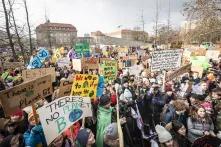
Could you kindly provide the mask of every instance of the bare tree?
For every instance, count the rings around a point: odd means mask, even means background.
[[[4,8],[5,20],[6,30],[10,46],[12,51],[13,57],[14,60],[17,61],[17,58],[15,50],[14,45],[12,38],[11,31],[10,33],[9,17],[5,2],[5,0],[2,0],[3,10]]]
[[[13,6],[13,2],[12,4],[11,0],[8,0],[9,5],[12,19],[14,27],[15,32],[19,47],[20,47],[21,51],[21,52],[25,63],[26,61],[26,59],[24,50],[24,46],[21,40],[21,39],[18,29],[15,19],[14,15]]]
[[[30,50],[30,54],[32,54],[33,50],[32,40],[31,35],[31,30],[29,20],[29,15],[27,5],[26,0],[23,0],[25,6],[26,14],[26,18],[28,27],[29,37]]]

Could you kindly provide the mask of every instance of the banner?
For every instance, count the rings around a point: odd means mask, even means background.
[[[75,96],[77,97],[71,96],[67,96],[55,100],[43,106],[37,110],[44,132],[45,137],[48,145],[57,137],[62,133],[72,126],[74,123],[83,118],[86,117],[92,116],[91,103],[91,101],[89,97],[83,97]]]
[[[14,87],[0,92],[0,98],[2,106],[4,111],[7,116],[11,114],[17,110],[24,108],[41,99],[47,96],[52,95],[52,88],[51,75],[46,75],[46,76],[38,78],[34,80],[20,84],[21,85],[14,86]]]
[[[60,81],[59,92],[59,97],[68,96],[70,96],[71,92],[71,89],[73,84],[73,80],[69,81],[71,80],[62,80]]]
[[[179,68],[181,64],[182,52],[182,50],[181,49],[177,49],[175,50],[167,50],[153,51],[152,53],[151,68],[151,72],[166,70],[169,70]]]
[[[170,81],[179,76],[190,71],[191,69],[191,64],[187,64],[189,65],[184,66],[177,70],[166,76],[166,81]]]
[[[69,67],[70,65],[70,59],[67,57],[62,58],[58,59],[57,63],[58,67],[66,67],[64,66]]]
[[[106,83],[110,81],[112,81],[116,78],[117,74],[117,61],[115,60],[105,60],[100,63],[99,73],[104,76],[105,81]]]
[[[97,90],[98,82],[98,76],[96,75],[80,74],[76,74],[74,78],[72,88],[71,95],[76,96],[90,97],[94,99],[96,99]]]
[[[34,79],[37,78],[50,74],[51,76],[51,80],[52,82],[56,80],[55,68],[53,67],[49,68],[42,68],[36,69],[26,70],[22,70],[22,77],[24,81],[29,81]]]

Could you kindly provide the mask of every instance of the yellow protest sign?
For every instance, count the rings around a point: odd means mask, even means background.
[[[96,99],[97,88],[98,84],[98,77],[97,75],[81,74],[76,74],[74,78],[73,84],[72,87],[71,94],[72,96],[76,96],[89,97],[93,99]]]

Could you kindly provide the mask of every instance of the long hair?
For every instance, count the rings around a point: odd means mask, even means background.
[[[200,117],[197,113],[197,111],[201,108],[205,109],[204,110],[206,109],[199,105],[194,105],[194,107],[193,105],[190,113],[191,115],[191,120],[197,122],[195,121],[200,121],[198,122],[202,121]],[[212,119],[210,117],[206,112],[205,114],[205,118],[204,116],[205,120],[205,123],[207,123],[211,124],[212,123]]]

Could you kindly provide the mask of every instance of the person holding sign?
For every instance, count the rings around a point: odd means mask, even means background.
[[[114,110],[111,106],[111,100],[109,96],[107,95],[102,95],[100,98],[97,114],[97,126],[96,143],[97,147],[103,147],[104,139],[104,131],[106,127],[110,124],[111,124],[111,123],[113,119],[113,110]]]

